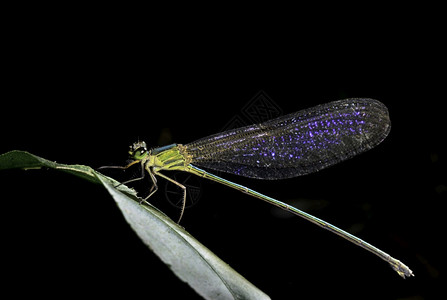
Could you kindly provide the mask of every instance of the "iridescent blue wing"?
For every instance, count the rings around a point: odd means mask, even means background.
[[[200,139],[186,145],[186,151],[192,158],[191,164],[201,167],[253,178],[266,179],[280,179],[294,177],[315,172],[340,162],[372,148],[379,144],[389,133],[391,126],[387,108],[379,101],[372,99],[353,98],[328,103],[270,120],[262,123],[230,130]]]

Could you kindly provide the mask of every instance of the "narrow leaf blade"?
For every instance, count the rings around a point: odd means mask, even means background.
[[[180,279],[186,282],[199,294],[206,299],[270,299],[267,295],[253,285],[194,238],[181,227],[160,211],[149,204],[140,204],[141,199],[137,197],[135,191],[111,178],[105,176],[88,166],[82,165],[69,165],[53,162],[27,152],[15,150],[0,155],[0,170],[15,169],[33,169],[45,167],[63,171],[95,183],[103,185],[113,197],[127,221],[142,240]]]

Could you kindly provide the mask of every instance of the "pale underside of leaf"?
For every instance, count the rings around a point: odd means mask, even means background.
[[[24,169],[33,169],[45,167],[60,170],[80,177],[95,183],[102,184],[109,192],[122,212],[127,221],[140,238],[164,263],[168,265],[175,274],[182,280],[186,282],[199,294],[206,299],[270,299],[267,295],[253,285],[194,238],[181,227],[160,211],[148,203],[141,203],[141,199],[137,197],[135,191],[102,174],[87,166],[81,165],[66,165],[47,160],[24,151],[11,151],[0,156],[0,170],[17,168]]]

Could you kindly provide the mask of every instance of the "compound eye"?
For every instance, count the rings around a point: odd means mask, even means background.
[[[131,156],[132,156],[136,159],[142,159],[145,155],[146,157],[147,152],[148,152],[146,147],[141,147],[137,148],[132,154],[131,152]]]

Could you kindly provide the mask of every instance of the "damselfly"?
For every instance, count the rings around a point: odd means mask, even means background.
[[[352,98],[328,103],[300,111],[258,124],[233,129],[203,138],[188,144],[174,144],[149,150],[144,142],[138,142],[131,145],[129,153],[134,162],[120,168],[125,169],[140,163],[143,173],[141,177],[126,182],[134,181],[143,179],[146,171],[153,183],[150,193],[143,201],[145,201],[158,190],[157,175],[179,186],[183,191],[183,206],[180,218],[182,218],[186,201],[186,187],[161,172],[176,170],[187,172],[215,181],[265,201],[301,217],[342,237],[382,258],[403,278],[413,276],[413,273],[407,266],[376,247],[349,233],[325,221],[315,217],[292,206],[262,194],[246,187],[222,178],[200,168],[225,172],[247,177],[268,180],[290,178],[315,172],[345,160],[374,147],[384,140],[391,128],[388,110],[381,102],[371,99]]]

